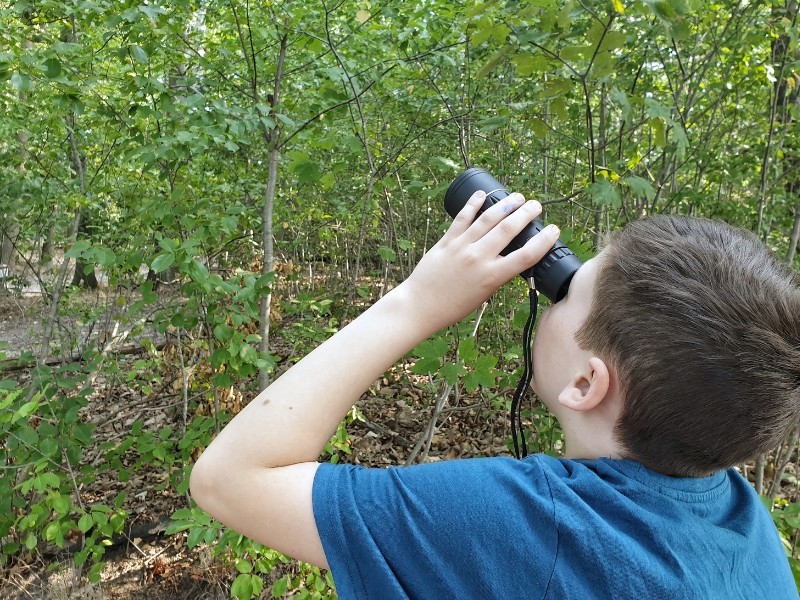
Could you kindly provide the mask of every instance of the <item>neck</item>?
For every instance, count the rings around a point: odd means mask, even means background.
[[[565,444],[565,456],[569,458],[594,459],[602,457],[615,458],[623,458],[624,454],[619,444],[615,438],[614,432],[618,413],[613,407],[609,406],[602,410],[591,411],[587,413],[562,408],[557,416],[564,432]]]
[[[570,431],[565,428],[565,457],[573,459],[595,459],[603,457],[619,459],[623,457],[618,445],[609,431],[607,435],[596,432],[590,433],[586,432]]]

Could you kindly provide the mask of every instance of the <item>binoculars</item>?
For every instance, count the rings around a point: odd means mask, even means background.
[[[571,279],[583,262],[559,239],[556,243],[540,262],[520,274],[528,282],[533,281],[535,288],[555,303],[566,295]],[[445,208],[451,217],[455,217],[474,193],[482,189],[486,194],[486,199],[478,215],[510,194],[497,180],[484,169],[472,167],[460,174],[450,185],[444,197]],[[500,254],[505,255],[521,247],[544,228],[544,224],[538,217],[526,226]]]

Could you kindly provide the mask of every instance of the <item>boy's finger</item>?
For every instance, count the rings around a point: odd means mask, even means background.
[[[477,213],[485,201],[486,193],[481,190],[477,190],[470,198],[456,216],[448,230],[442,238],[457,237],[467,230],[473,222]]]
[[[502,225],[517,209],[524,205],[525,197],[518,193],[512,193],[495,204],[482,213],[469,228],[463,236],[465,241],[472,243],[490,235],[498,226],[498,224]]]
[[[499,254],[519,233],[541,213],[542,209],[541,204],[534,199],[519,206],[515,206],[511,209],[505,208],[494,226],[483,237],[481,242],[486,252],[495,255]],[[483,221],[483,214],[478,221]],[[492,210],[496,208],[499,204],[494,206]]]
[[[504,257],[500,257],[500,261],[503,266],[502,268],[512,274],[523,272],[539,262],[555,244],[559,238],[560,232],[559,227],[553,224],[549,224],[542,231],[526,242],[524,246],[512,252]]]

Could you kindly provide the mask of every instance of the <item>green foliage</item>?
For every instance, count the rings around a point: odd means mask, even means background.
[[[800,529],[800,503],[787,501],[783,499],[776,499],[774,502],[768,498],[762,496],[762,500],[771,514],[785,548],[791,569],[799,589],[800,587],[800,557],[797,546]]]
[[[287,321],[284,333],[288,341],[294,344],[297,350],[297,360],[338,330],[339,317],[330,313],[334,301],[329,298],[321,298],[312,293],[302,293],[295,296],[281,301],[281,306]]]
[[[5,440],[1,449],[6,467],[0,470],[0,537],[3,541],[1,561],[5,562],[21,552],[35,552],[41,543],[61,548],[78,546],[74,558],[77,566],[89,565],[87,576],[91,582],[98,583],[102,566],[100,560],[111,537],[122,531],[127,515],[122,509],[124,494],[117,494],[112,507],[98,502],[87,506],[81,499],[78,485],[92,481],[98,472],[81,466],[84,450],[91,445],[94,424],[85,421],[79,414],[91,389],[85,386],[85,377],[72,364],[60,370],[40,369],[37,377],[47,381],[38,392],[35,388],[19,387],[10,381],[0,382],[0,439]]]
[[[442,336],[437,336],[418,345],[412,352],[416,359],[411,371],[420,374],[438,373],[441,378],[450,386],[455,385],[463,375],[463,388],[468,392],[473,392],[480,387],[487,388],[493,387],[496,383],[498,375],[495,369],[499,358],[488,352],[479,352],[476,341],[474,337],[467,337],[459,341],[456,355],[448,358],[450,350],[447,340]]]
[[[179,510],[173,514],[171,522],[167,529],[168,534],[187,532],[187,544],[189,548],[194,548],[203,543],[211,546],[213,554],[234,570],[236,574],[230,589],[231,597],[241,600],[248,600],[259,596],[265,588],[265,581],[277,566],[286,565],[290,562],[289,558],[230,530],[226,530],[203,511],[194,507]],[[317,600],[336,596],[332,591],[333,581],[329,574],[323,575],[318,568],[300,563],[296,575],[285,575],[275,581],[272,587],[272,595],[277,598],[282,597],[289,590],[295,590],[291,597],[299,597]]]

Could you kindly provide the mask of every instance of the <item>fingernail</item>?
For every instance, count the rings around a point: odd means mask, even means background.
[[[535,200],[528,200],[527,205],[531,208],[537,210],[541,210],[541,206],[539,202]]]
[[[524,201],[524,197],[522,194],[516,193],[512,193],[509,197],[510,201],[518,205],[523,203]]]
[[[559,227],[553,224],[549,224],[545,229],[548,234],[552,233],[558,235],[560,232]]]
[[[482,201],[486,198],[486,193],[482,190],[477,190],[477,191],[473,193],[472,197],[469,199],[476,201]]]

